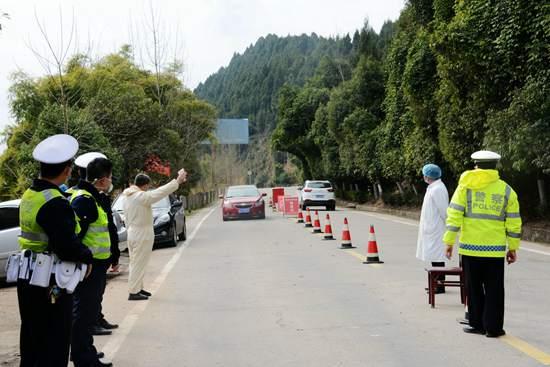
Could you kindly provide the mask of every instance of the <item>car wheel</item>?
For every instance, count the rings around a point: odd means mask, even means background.
[[[172,238],[169,243],[171,247],[176,247],[178,242],[178,237],[176,225],[175,220],[172,225]]]
[[[223,216],[223,221],[227,221],[229,219],[227,217]]]
[[[187,239],[186,226],[186,220],[184,219],[182,231],[177,238],[181,241],[185,241]]]
[[[307,210],[307,205],[305,204],[302,205],[302,210],[305,210],[303,211]]]

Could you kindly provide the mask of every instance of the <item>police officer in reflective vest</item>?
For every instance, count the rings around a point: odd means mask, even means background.
[[[111,255],[110,259],[111,269],[114,273],[119,270],[119,260],[120,256],[118,232],[117,228],[114,222],[111,206],[110,191],[108,192],[100,192],[100,204],[107,214],[108,220],[109,232],[111,244]],[[112,334],[112,329],[118,328],[118,324],[112,324],[106,320],[102,312],[102,301],[106,286],[106,276],[102,288],[102,295],[100,299],[99,312],[97,321],[91,328],[92,335],[108,335]],[[103,153],[97,152],[89,152],[78,156],[75,160],[75,164],[79,170],[79,176],[84,182],[86,179],[86,170],[89,163],[97,158],[107,158]],[[72,194],[79,187],[77,186],[71,188],[67,191]]]
[[[93,255],[93,267],[89,277],[82,282],[76,289],[74,303],[74,316],[71,350],[72,359],[76,367],[85,366],[110,366],[113,364],[101,362],[103,354],[98,352],[94,345],[93,337],[91,333],[91,327],[96,324],[100,309],[100,305],[106,279],[106,272],[110,265],[111,245],[107,214],[101,205],[100,192],[109,192],[112,184],[112,163],[104,158],[96,158],[88,164],[86,181],[81,179],[76,187],[72,189],[71,204],[78,218],[81,229],[79,235],[82,241],[91,251]]]
[[[32,185],[23,195],[20,205],[20,220],[21,234],[19,238],[20,247],[33,259],[39,254],[48,252],[57,256],[60,260],[80,263],[91,264],[92,260],[91,251],[81,243],[77,235],[78,225],[69,202],[59,188],[67,179],[71,172],[72,159],[78,150],[78,142],[70,135],[55,135],[44,140],[36,146],[33,152],[34,159],[40,163],[40,178],[34,180]],[[51,278],[49,287],[41,287],[29,284],[29,279],[19,279],[17,285],[18,298],[21,321],[20,346],[21,366],[67,366],[68,362],[72,316],[73,297],[55,285],[55,280]]]
[[[488,337],[498,337],[506,334],[503,328],[504,314],[504,265],[505,257],[509,265],[517,260],[516,252],[519,248],[521,233],[521,220],[517,195],[507,183],[500,179],[496,167],[501,157],[496,153],[488,151],[480,151],[471,155],[477,169],[464,172],[461,177],[448,209],[447,228],[443,241],[447,244],[447,257],[450,258],[457,234],[460,230],[459,248],[458,252],[462,255],[462,262],[468,288],[469,327],[464,328],[465,333],[484,334]]]

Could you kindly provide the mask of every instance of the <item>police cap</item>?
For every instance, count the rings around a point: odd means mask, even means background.
[[[474,161],[475,162],[487,162],[500,161],[501,157],[499,154],[491,151],[487,151],[483,150],[482,151],[478,151],[472,154],[471,157]]]
[[[66,162],[72,159],[78,151],[79,145],[76,139],[70,135],[62,134],[58,134],[49,137],[40,142],[33,151],[33,157],[36,161],[47,164],[58,164]]]
[[[77,157],[75,161],[75,165],[81,168],[87,168],[88,164],[92,161],[98,158],[102,158],[107,159],[107,157],[103,154],[99,152],[90,152],[81,155]]]

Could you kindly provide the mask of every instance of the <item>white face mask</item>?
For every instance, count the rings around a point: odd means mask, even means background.
[[[98,191],[99,191],[105,194],[110,194],[112,191],[114,187],[112,181],[112,179],[109,186],[107,189],[99,189],[98,187]],[[93,181],[92,184],[95,185],[98,180],[97,179]]]
[[[105,191],[101,191],[106,194],[110,194],[113,190],[114,187],[112,183],[111,183],[109,187],[106,191],[104,190]]]

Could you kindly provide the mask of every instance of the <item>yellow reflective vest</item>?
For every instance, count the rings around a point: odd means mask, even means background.
[[[460,231],[459,246],[459,254],[480,257],[505,257],[507,249],[512,250],[518,250],[520,241],[522,225],[517,195],[511,187],[499,178],[499,173],[495,170],[487,170],[477,169],[464,172],[460,178],[459,185],[454,193],[447,211],[446,231],[443,238],[444,243],[451,245],[455,244],[456,236]]]
[[[31,250],[36,253],[41,253],[47,250],[49,238],[43,228],[37,223],[36,218],[40,209],[48,202],[53,199],[59,197],[65,198],[57,189],[48,189],[41,191],[35,191],[31,189],[27,189],[22,198],[20,204],[20,223],[21,233],[18,240],[21,250]],[[75,231],[78,235],[80,231],[80,227],[77,221]]]
[[[108,217],[105,211],[94,198],[92,194],[85,190],[81,189],[73,189],[72,195],[70,200],[71,202],[79,196],[86,196],[93,200],[96,206],[98,214],[98,219],[94,222],[89,224],[87,231],[82,239],[82,243],[88,247],[91,251],[94,259],[104,260],[109,258],[111,254],[110,248],[111,244],[108,223]]]

